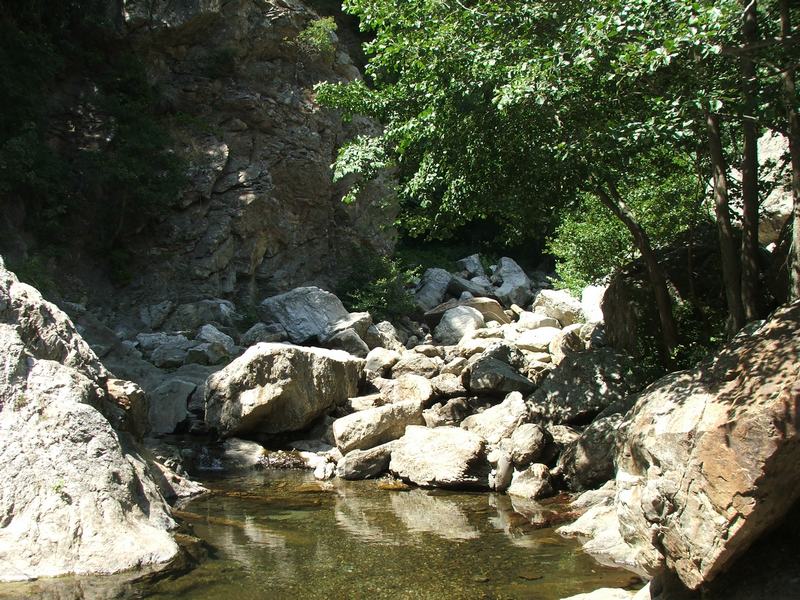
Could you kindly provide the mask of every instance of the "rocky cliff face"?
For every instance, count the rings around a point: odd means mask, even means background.
[[[322,20],[307,4],[293,0],[173,1],[120,0],[103,7],[86,8],[91,36],[65,22],[70,38],[55,54],[65,66],[49,81],[41,124],[43,138],[31,141],[31,149],[53,159],[55,165],[34,200],[20,187],[0,192],[0,252],[22,273],[31,262],[57,280],[59,294],[70,301],[89,296],[94,304],[112,305],[135,314],[141,304],[225,297],[246,305],[300,285],[313,284],[329,288],[348,276],[363,255],[389,252],[394,244],[394,202],[386,179],[368,186],[356,204],[341,203],[347,182],[333,184],[331,166],[343,141],[373,131],[377,124],[361,118],[344,124],[338,113],[315,104],[313,86],[320,81],[347,82],[361,77],[347,50],[355,45],[339,41],[331,19]],[[354,35],[343,27],[343,39]]]
[[[143,267],[134,281],[134,289],[146,298],[230,296],[254,300],[301,284],[314,283],[329,286],[346,273],[359,251],[374,252],[391,248],[393,234],[384,227],[394,218],[386,186],[373,185],[357,204],[342,205],[343,186],[332,184],[330,167],[338,145],[348,136],[376,127],[365,120],[343,125],[338,115],[314,104],[313,85],[320,81],[348,81],[361,76],[332,33],[333,51],[329,53],[300,48],[296,42],[298,34],[319,18],[309,7],[297,1],[237,1],[147,2],[132,0],[125,4],[127,26],[170,113],[177,115],[178,135],[190,160],[190,183],[175,208],[136,249]]]

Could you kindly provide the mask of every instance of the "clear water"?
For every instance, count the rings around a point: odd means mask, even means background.
[[[564,511],[561,505],[512,500],[506,495],[391,489],[379,481],[317,483],[309,473],[296,471],[266,471],[241,477],[213,479],[203,482],[217,493],[190,502],[177,513],[190,530],[212,548],[210,556],[189,573],[155,582],[116,578],[64,578],[17,586],[0,586],[0,598],[129,598],[223,600],[347,598],[385,599],[508,599],[552,600],[602,587],[638,586],[638,580],[627,572],[602,566],[580,551],[577,543],[558,536],[552,527],[540,527]]]

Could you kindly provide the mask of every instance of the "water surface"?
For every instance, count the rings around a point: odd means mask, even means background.
[[[189,573],[155,582],[137,581],[116,585],[109,578],[65,578],[18,586],[0,586],[0,597],[65,598],[150,598],[156,600],[235,600],[343,598],[383,599],[509,599],[552,600],[602,587],[621,587],[638,584],[629,572],[603,567],[581,551],[577,543],[558,536],[552,527],[540,527],[565,509],[561,505],[522,501],[498,494],[449,492],[415,489],[400,491],[383,481],[316,482],[308,471],[264,471],[243,476],[205,480],[205,484],[217,493],[188,502],[177,513],[188,529],[210,547],[210,556]]]

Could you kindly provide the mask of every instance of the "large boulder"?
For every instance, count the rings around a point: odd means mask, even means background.
[[[446,270],[439,268],[430,268],[424,272],[415,292],[415,300],[418,306],[424,311],[428,311],[442,303],[453,276]]]
[[[458,306],[445,312],[440,322],[434,332],[434,338],[441,343],[445,345],[455,345],[466,335],[485,326],[483,315],[477,309],[467,306]]]
[[[607,348],[601,348],[594,351],[567,355],[542,383],[532,396],[533,410],[544,419],[557,423],[585,423],[590,421],[602,411],[613,405],[621,403],[644,386],[644,379],[641,369],[634,361]]]
[[[512,321],[505,313],[500,303],[493,299],[480,297],[461,300],[451,300],[436,306],[424,313],[423,318],[425,322],[429,327],[434,328],[438,325],[444,314],[451,309],[463,306],[476,309],[481,313],[485,322],[495,321],[501,324],[506,324]]]
[[[603,484],[614,478],[615,472],[614,458],[616,451],[616,441],[617,431],[623,419],[621,414],[617,413],[609,416],[596,419],[582,432],[579,438],[564,449],[559,458],[558,467],[569,490],[575,492],[588,490]]]
[[[688,588],[695,589],[721,574],[764,533],[780,524],[789,509],[800,499],[800,477],[796,468],[800,460],[800,437],[798,433],[800,402],[800,301],[776,311],[771,321],[752,333],[741,333],[722,350],[690,371],[671,374],[653,384],[640,396],[628,419],[623,449],[618,457],[617,509],[624,538],[638,549],[638,561],[653,574],[666,568],[675,573]]]
[[[124,434],[117,434],[100,410],[108,402],[105,369],[64,313],[43,299],[35,289],[19,282],[4,266],[0,258],[0,482],[0,582],[77,573],[110,573],[171,560],[178,550],[168,531],[174,525],[167,506],[145,464]]]
[[[532,306],[533,311],[557,319],[563,327],[579,322],[583,321],[585,317],[582,310],[581,301],[574,298],[567,292],[563,290],[541,290],[537,296]]]
[[[418,426],[409,426],[393,450],[389,470],[399,477],[425,487],[462,488],[487,488],[490,465],[486,457],[484,442],[480,436],[462,429],[453,427],[438,427],[434,429]]]
[[[553,495],[554,491],[551,483],[549,470],[546,465],[539,463],[535,463],[522,471],[514,472],[511,482],[507,490],[509,495],[532,499],[534,500],[544,498]]]
[[[391,404],[362,410],[338,419],[333,422],[332,429],[336,445],[342,453],[346,454],[352,450],[365,450],[391,441],[400,438],[408,425],[420,425],[424,423],[422,416],[423,404],[412,399]]]
[[[205,413],[207,423],[226,436],[253,433],[274,434],[302,429],[330,408],[344,403],[348,398],[356,396],[365,362],[342,351],[277,344],[260,343],[249,348],[245,353],[208,379],[205,391]]]
[[[353,450],[344,455],[336,464],[336,475],[342,479],[351,480],[360,480],[375,477],[388,470],[392,452],[395,442],[391,442],[366,450]]]
[[[296,288],[288,292],[264,299],[258,307],[259,315],[263,322],[270,324],[280,324],[285,330],[292,344],[301,344],[325,340],[335,333],[352,327],[362,337],[371,323],[357,314],[351,316],[337,296],[331,293],[314,286]]]
[[[461,424],[462,428],[480,435],[489,445],[496,445],[502,440],[510,437],[514,432],[529,417],[527,406],[519,392],[512,392],[501,403],[477,414],[467,417]]]
[[[516,262],[509,258],[504,257],[500,259],[493,272],[492,280],[500,285],[495,291],[495,295],[504,305],[509,307],[514,304],[521,306],[525,306],[532,299],[531,282],[527,275],[524,271]]]
[[[480,358],[470,366],[467,381],[467,386],[472,394],[502,396],[511,392],[529,393],[535,389],[535,385],[530,379],[520,374],[513,366],[490,356]]]

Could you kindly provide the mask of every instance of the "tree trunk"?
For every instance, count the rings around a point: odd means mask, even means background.
[[[663,270],[655,257],[648,237],[622,198],[615,186],[609,185],[607,190],[603,185],[598,185],[596,191],[602,203],[627,227],[633,238],[635,246],[640,253],[645,263],[649,280],[655,296],[661,329],[663,349],[662,357],[666,365],[671,362],[672,353],[678,344],[677,329],[672,312],[672,304],[667,285],[667,280]]]
[[[800,119],[797,112],[797,103],[794,74],[796,69],[794,63],[789,63],[783,75],[783,98],[786,106],[789,129],[789,143],[792,173],[793,213],[793,232],[790,253],[790,299],[800,299]],[[791,36],[790,0],[781,0],[780,8],[781,14],[781,37],[786,38]]]
[[[758,136],[757,124],[755,119],[757,86],[755,65],[748,53],[743,53],[741,59],[742,83],[742,93],[744,112],[742,125],[744,141],[741,167],[743,208],[742,219],[741,272],[741,294],[745,320],[751,321],[759,318],[758,301],[759,277],[758,252],[759,203],[758,188],[758,152],[757,148]],[[758,42],[756,0],[741,0],[744,7],[742,32],[744,45],[748,47]]]
[[[742,328],[745,322],[745,315],[742,302],[739,257],[730,217],[728,193],[727,172],[723,151],[718,117],[707,110],[706,120],[709,150],[712,168],[712,176],[714,192],[714,202],[720,249],[724,284],[729,315],[726,331],[730,338]]]

